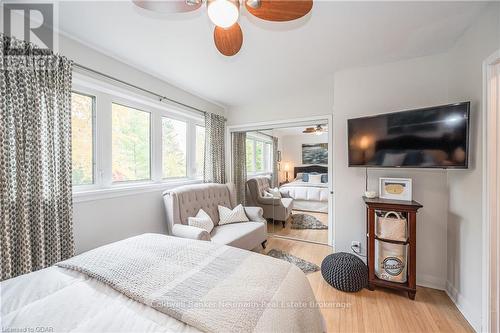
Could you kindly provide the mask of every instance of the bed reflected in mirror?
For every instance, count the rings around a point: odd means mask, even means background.
[[[309,166],[298,166],[293,168],[293,177],[287,182],[286,180],[280,184],[279,190],[283,200],[292,200],[292,208],[290,216],[282,230],[276,231],[277,234],[299,239],[328,244],[328,199],[329,195],[328,178],[328,167],[320,165],[311,165]]]

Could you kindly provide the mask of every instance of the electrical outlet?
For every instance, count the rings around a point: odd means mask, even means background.
[[[356,253],[360,253],[361,251],[361,243],[358,241],[352,241],[351,244],[351,249]]]

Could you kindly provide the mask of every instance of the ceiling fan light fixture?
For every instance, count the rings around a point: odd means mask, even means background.
[[[246,2],[247,6],[252,7],[250,8],[256,9],[260,7],[261,5],[261,0],[247,0]]]
[[[207,9],[208,15],[211,21],[216,25],[222,28],[228,28],[235,24],[238,20],[239,16],[239,4],[238,0],[207,0]]]
[[[320,135],[324,133],[325,131],[322,126],[321,124],[314,127],[309,127],[302,131],[303,133],[307,134],[311,134]]]

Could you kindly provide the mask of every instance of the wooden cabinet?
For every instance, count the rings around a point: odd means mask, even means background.
[[[378,286],[407,291],[409,299],[415,300],[416,291],[416,217],[418,209],[424,207],[416,201],[403,201],[383,199],[377,198],[371,199],[363,197],[366,207],[367,249],[368,277],[368,288],[371,290]],[[384,280],[377,277],[375,273],[375,267],[377,260],[375,256],[375,249],[376,241],[391,243],[396,244],[407,245],[406,266],[407,277],[406,282],[402,283]],[[377,212],[387,212],[392,211],[397,212],[405,216],[407,223],[407,239],[404,241],[399,241],[377,238],[376,232]]]

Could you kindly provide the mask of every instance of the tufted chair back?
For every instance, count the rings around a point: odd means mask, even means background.
[[[270,186],[270,180],[268,177],[260,176],[259,177],[255,177],[248,180],[247,182],[248,190],[250,195],[249,198],[252,205],[257,205],[258,201],[259,196],[260,198],[264,196],[264,192],[269,190]]]
[[[187,225],[188,221],[188,217],[194,217],[201,208],[208,213],[215,225],[217,225],[219,220],[218,205],[234,208],[236,200],[234,186],[231,184],[220,184],[208,183],[206,184],[201,184],[181,186],[174,189],[165,191],[163,195],[167,217],[168,231],[170,235],[173,225],[178,223]]]

